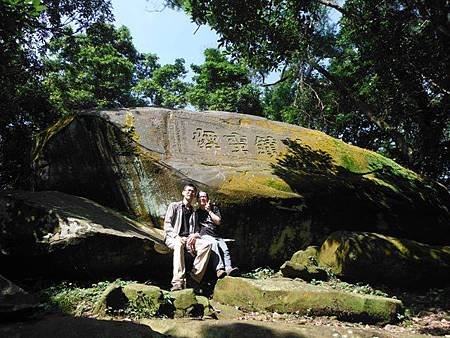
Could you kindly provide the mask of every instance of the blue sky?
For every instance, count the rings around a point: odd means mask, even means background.
[[[190,68],[191,64],[201,64],[204,62],[203,51],[207,48],[216,48],[218,36],[207,26],[202,25],[199,29],[196,24],[192,23],[189,17],[181,11],[176,11],[166,8],[161,11],[163,7],[163,0],[111,0],[113,8],[113,13],[115,17],[115,26],[127,26],[132,35],[134,44],[138,51],[142,53],[155,53],[159,58],[159,63],[162,65],[174,62],[175,58],[182,58],[186,61],[185,65],[188,72],[188,80],[193,74]],[[279,78],[279,73],[273,72],[265,79],[268,84],[275,81]],[[332,18],[337,22],[340,16],[334,9],[331,13]],[[341,3],[344,1],[337,1]]]
[[[203,51],[207,48],[213,48],[217,47],[217,35],[206,26],[201,26],[197,31],[197,25],[191,22],[190,18],[181,11],[175,11],[167,8],[160,12],[156,11],[162,8],[162,1],[158,0],[136,0],[132,1],[128,0],[112,0],[113,10],[117,26],[127,26],[132,35],[134,44],[138,51],[142,53],[155,53],[160,59],[160,64],[173,63],[176,58],[184,58],[186,62],[186,68],[189,69],[191,64],[200,64],[204,62]]]

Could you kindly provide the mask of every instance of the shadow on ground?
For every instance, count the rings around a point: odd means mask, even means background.
[[[72,317],[57,315],[53,315],[44,317],[38,320],[32,320],[25,322],[21,322],[9,323],[0,325],[0,337],[28,338],[46,338],[53,337],[76,338],[82,337],[97,338],[113,337],[130,338],[149,338],[164,337],[166,336],[154,331],[148,326],[131,322],[100,320],[90,318]]]
[[[301,338],[306,336],[299,333],[288,331],[289,330],[284,331],[274,330],[268,327],[264,327],[260,325],[255,325],[247,323],[232,323],[234,324],[219,325],[215,325],[210,327],[204,328],[201,332],[201,336],[205,338],[235,337],[243,338],[266,337],[293,338]]]

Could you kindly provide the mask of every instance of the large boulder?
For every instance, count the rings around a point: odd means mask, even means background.
[[[0,193],[0,265],[4,274],[22,276],[35,275],[84,278],[95,278],[109,276],[129,275],[134,272],[145,271],[146,275],[165,279],[170,276],[171,264],[170,255],[162,255],[155,250],[155,246],[162,242],[162,231],[145,225],[88,199],[53,191],[31,192],[16,191]]]
[[[436,285],[447,285],[450,280],[450,246],[432,246],[415,241],[387,236],[374,233],[361,232],[357,233],[342,231],[331,234],[322,245],[318,257],[318,261],[321,266],[330,268],[333,273],[340,278],[352,281],[371,282],[378,282],[412,287]]]
[[[27,292],[6,278],[0,275],[0,321],[7,320],[22,320],[37,311],[39,304],[37,298]]]
[[[218,282],[214,291],[214,300],[224,304],[238,306],[242,309],[256,311],[268,311],[282,313],[295,313],[313,315],[335,316],[340,319],[352,321],[359,321],[369,323],[383,323],[395,321],[403,310],[401,301],[385,297],[359,294],[306,283],[301,281],[284,278],[276,278],[257,280],[235,277],[226,277]]]
[[[436,183],[428,181],[379,154],[350,145],[317,131],[242,114],[219,112],[194,112],[156,108],[136,108],[111,111],[89,112],[65,118],[38,136],[33,157],[36,170],[36,190],[57,190],[89,198],[107,206],[130,213],[149,222],[155,227],[160,226],[168,203],[181,199],[180,191],[186,182],[191,181],[206,189],[221,208],[224,220],[223,236],[238,239],[233,256],[242,268],[267,265],[278,266],[298,250],[313,244],[322,243],[328,234],[337,230],[370,231],[437,244],[447,243],[450,215],[450,195],[446,188]]]

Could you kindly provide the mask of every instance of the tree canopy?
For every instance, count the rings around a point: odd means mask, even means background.
[[[68,32],[67,28],[69,24],[76,30],[82,30],[96,22],[105,22],[112,19],[109,0],[86,0],[82,1],[70,0],[28,0],[0,0],[0,82],[2,96],[0,102],[0,188],[17,187],[28,187],[30,177],[29,156],[27,152],[31,145],[31,135],[45,127],[59,114],[50,102],[47,89],[42,82],[45,71],[42,58],[48,51],[48,47],[52,40],[61,36]]]
[[[185,60],[180,58],[175,60],[174,64],[169,64],[162,66],[157,63],[158,57],[153,54],[147,54],[142,56],[139,68],[146,70],[138,74],[139,79],[136,85],[133,89],[137,94],[145,103],[172,108],[184,108],[187,103],[186,93],[189,89],[189,85],[183,80],[187,72],[184,65]]]
[[[0,110],[0,187],[26,186],[30,176],[27,156],[16,156],[31,147],[31,137],[60,115],[85,108],[157,105],[174,108],[194,107],[200,110],[221,110],[262,115],[269,118],[321,130],[344,141],[380,152],[414,170],[448,184],[450,180],[450,117],[448,113],[450,85],[448,70],[450,54],[448,40],[450,32],[445,1],[391,0],[374,3],[367,0],[346,0],[342,6],[331,0],[252,0],[248,1],[192,0],[167,0],[166,5],[184,9],[198,25],[208,24],[220,34],[219,49],[205,49],[205,63],[191,66],[194,74],[191,84],[185,80],[188,71],[182,58],[176,59],[173,64],[160,65],[156,54],[137,52],[127,27],[115,28],[112,24],[111,4],[109,0],[0,0],[0,85],[3,89]],[[277,70],[281,78],[273,84],[266,83],[267,74]]]
[[[382,152],[410,168],[434,178],[450,180],[450,115],[448,109],[450,87],[448,75],[449,55],[448,39],[450,32],[445,1],[389,1],[349,0],[340,5],[332,0],[281,0],[219,1],[176,0],[166,2],[169,6],[183,8],[198,25],[208,24],[220,34],[220,43],[232,57],[246,63],[264,76],[269,71],[277,70],[281,72],[281,81],[268,91],[265,101],[268,116],[302,124],[306,121],[309,125],[326,131],[351,143]],[[337,22],[329,17],[333,10],[342,17]]]
[[[50,56],[43,60],[46,67],[45,84],[50,94],[50,102],[60,112],[65,113],[79,109],[95,107],[127,107],[135,104],[131,91],[135,70],[135,66],[139,56],[132,42],[131,36],[127,28],[123,27],[116,29],[111,24],[97,23],[87,28],[86,32],[74,35],[71,31],[53,40],[50,44]]]
[[[227,60],[226,55],[217,49],[207,49],[204,51],[205,61],[202,65],[192,65],[191,67],[196,75],[193,78],[194,84],[188,94],[188,99],[190,103],[200,110],[221,110],[251,114],[262,114],[262,106],[260,100],[260,91],[258,87],[252,83],[249,69],[244,65]]]

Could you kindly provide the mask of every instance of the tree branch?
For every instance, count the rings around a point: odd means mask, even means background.
[[[260,86],[265,87],[269,87],[280,83],[285,81],[291,77],[287,76],[283,78],[281,78],[278,80],[272,83],[267,84],[263,84]]]
[[[312,63],[313,67],[333,84],[338,91],[345,95],[349,97],[355,102],[358,107],[368,118],[374,124],[383,131],[391,135],[395,139],[401,150],[403,157],[406,163],[411,163],[411,155],[412,151],[410,147],[409,147],[403,134],[401,134],[398,130],[391,126],[382,118],[378,118],[375,114],[375,108],[367,103],[360,100],[353,92],[348,89],[350,86],[342,80],[336,77],[330,73],[323,67],[319,63]]]
[[[283,68],[281,74],[280,79],[274,82],[269,84],[264,84],[264,83],[260,86],[264,87],[267,87],[272,86],[285,81],[286,80],[290,78],[290,76],[284,76],[287,67],[287,63],[286,63]]]
[[[340,6],[335,2],[331,0],[319,0],[317,1],[325,6],[332,8],[345,15],[349,13],[346,11]]]

